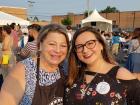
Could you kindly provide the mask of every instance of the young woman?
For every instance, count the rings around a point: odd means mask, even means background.
[[[99,33],[91,27],[84,27],[80,29],[74,34],[72,48],[70,55],[69,64],[69,71],[67,85],[65,92],[64,104],[67,105],[124,105],[127,99],[127,102],[131,105],[140,105],[140,84],[138,80],[126,69],[122,67],[119,66],[113,59],[109,53],[105,43],[103,39]]]
[[[62,105],[63,103],[63,98],[64,82],[64,78],[61,68],[60,70],[60,65],[67,55],[68,52],[69,42],[65,29],[58,25],[54,24],[49,24],[51,25],[45,26],[43,27],[38,38],[38,56],[33,58],[31,57],[19,62],[5,80],[0,93],[0,105],[48,105],[57,104]]]

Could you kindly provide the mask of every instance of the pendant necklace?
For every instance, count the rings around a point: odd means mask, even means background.
[[[91,84],[93,80],[98,74],[98,73],[93,72],[89,71],[85,71],[85,74],[94,76],[90,83],[88,83],[88,84],[85,88],[81,89],[81,97],[82,99],[85,95]]]

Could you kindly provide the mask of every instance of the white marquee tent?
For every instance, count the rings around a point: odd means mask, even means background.
[[[0,12],[0,25],[5,25],[10,24],[14,22],[14,23],[19,24],[25,26],[29,25],[30,23],[30,22],[21,18],[8,14],[1,11]]]
[[[99,14],[96,9],[95,9],[91,15],[90,15],[86,18],[82,20],[82,26],[87,26],[88,25],[92,26],[91,22],[92,23],[94,23],[93,26],[103,31],[107,31],[111,32],[112,30],[112,20],[110,20],[106,19]]]

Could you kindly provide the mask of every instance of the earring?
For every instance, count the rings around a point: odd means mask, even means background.
[[[101,49],[101,53],[103,56],[103,49]]]

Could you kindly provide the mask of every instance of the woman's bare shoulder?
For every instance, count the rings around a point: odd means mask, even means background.
[[[127,80],[136,79],[136,77],[127,69],[123,67],[120,67],[117,73],[117,77],[118,79]]]

